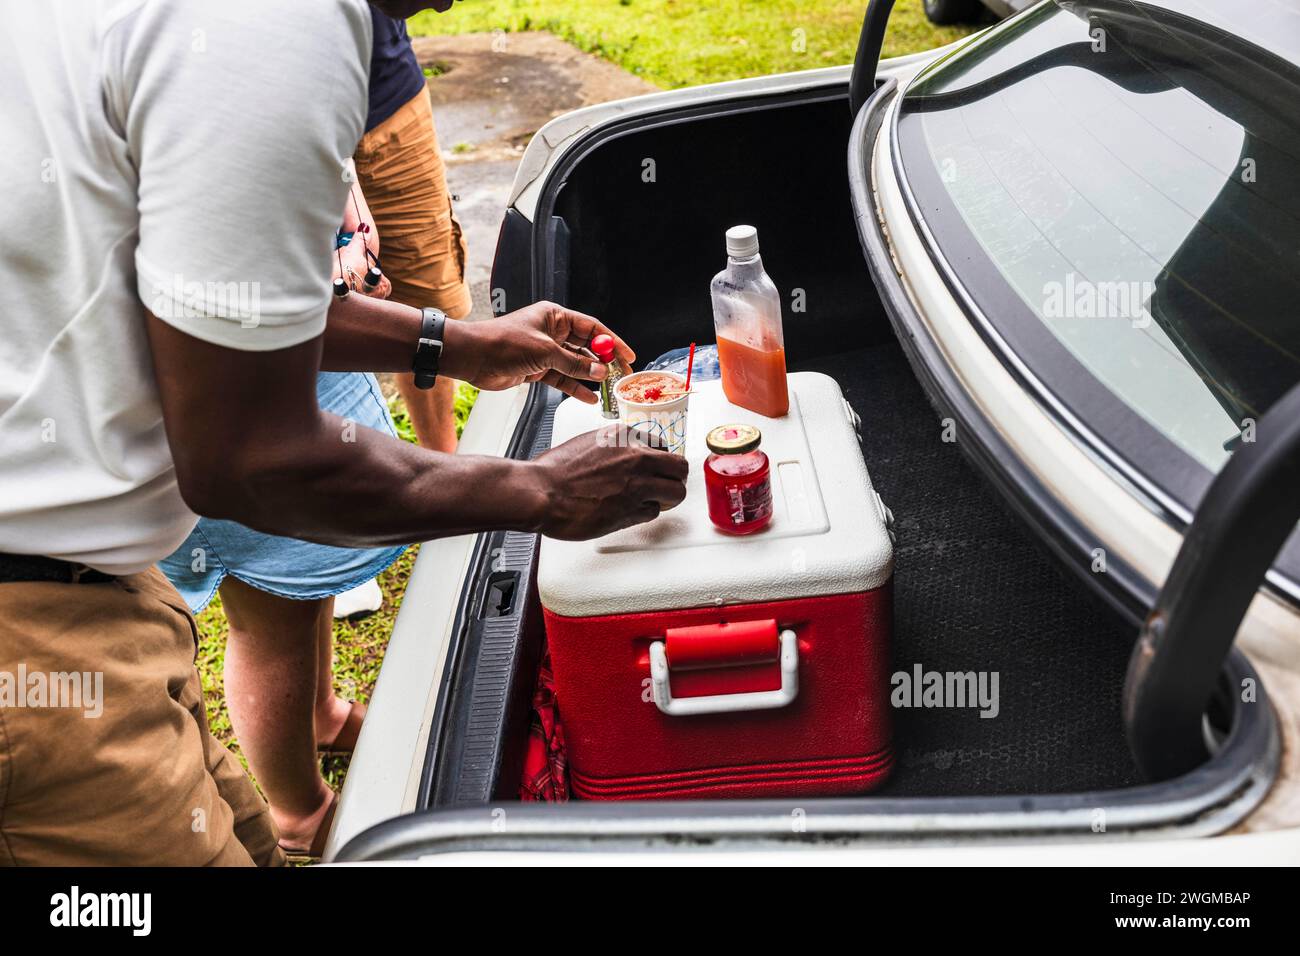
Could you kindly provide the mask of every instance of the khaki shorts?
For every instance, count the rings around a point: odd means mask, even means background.
[[[466,246],[460,225],[454,216],[436,135],[429,95],[423,90],[388,119],[364,136],[354,157],[360,184],[379,233],[381,266],[392,284],[392,300],[420,308],[435,306],[453,318],[464,318],[471,310],[470,290],[465,280]]]
[[[209,732],[195,657],[197,636],[194,622],[179,595],[156,568],[101,584],[0,583],[0,865],[263,865],[284,863],[268,808],[237,761]]]

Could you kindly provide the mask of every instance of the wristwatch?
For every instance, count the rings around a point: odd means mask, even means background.
[[[414,376],[414,384],[421,389],[428,389],[433,386],[437,378],[442,351],[444,331],[447,315],[439,309],[430,307],[422,309],[422,323],[420,335],[412,365]]]

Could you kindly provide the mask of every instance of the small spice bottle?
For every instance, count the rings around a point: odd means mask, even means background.
[[[758,531],[770,522],[773,512],[769,459],[759,448],[762,435],[756,426],[745,424],[732,424],[713,428],[706,437],[706,445],[711,453],[706,460],[704,472],[709,516],[713,524],[721,530],[730,534],[743,535]]]
[[[590,344],[590,350],[600,362],[609,368],[605,379],[600,382],[600,403],[602,415],[609,419],[617,419],[619,415],[618,401],[615,395],[615,385],[628,371],[625,364],[615,356],[615,342],[611,335],[601,333],[593,337]]]

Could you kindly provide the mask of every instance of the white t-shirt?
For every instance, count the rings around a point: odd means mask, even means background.
[[[50,0],[4,3],[0,11],[0,181],[4,183],[4,237],[0,265],[0,552],[50,555],[118,574],[140,571],[178,547],[197,521],[180,497],[164,429],[145,331],[145,309],[199,339],[240,350],[278,350],[321,335],[329,302],[330,254],[348,188],[344,169],[364,130],[372,22],[364,0]]]

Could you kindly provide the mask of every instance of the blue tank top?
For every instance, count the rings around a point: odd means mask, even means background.
[[[415,55],[404,21],[391,18],[371,6],[373,26],[373,42],[370,72],[368,113],[366,128],[367,133],[392,116],[400,108],[425,90],[425,77]]]

